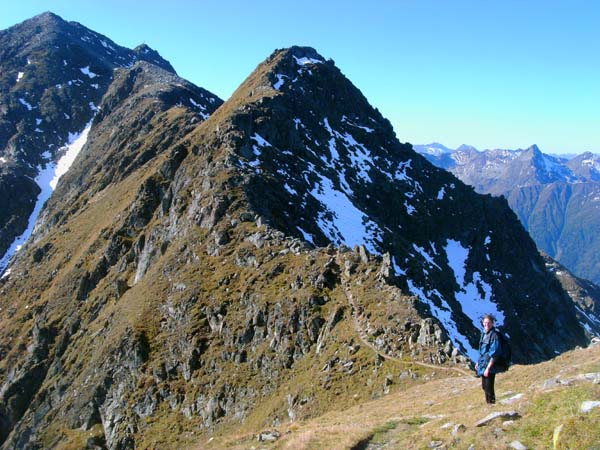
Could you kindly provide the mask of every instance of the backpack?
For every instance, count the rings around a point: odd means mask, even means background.
[[[506,334],[497,329],[495,329],[499,341],[501,354],[497,360],[494,364],[497,372],[502,372],[508,370],[511,364],[511,359],[512,355],[510,337]]]

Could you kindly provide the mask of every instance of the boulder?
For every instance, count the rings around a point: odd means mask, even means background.
[[[476,426],[479,427],[487,425],[496,419],[500,418],[505,419],[513,419],[520,418],[520,414],[516,411],[507,411],[503,412],[499,411],[490,414],[476,423]]]
[[[580,407],[580,411],[583,413],[588,413],[591,411],[596,408],[600,408],[600,401],[583,401]]]

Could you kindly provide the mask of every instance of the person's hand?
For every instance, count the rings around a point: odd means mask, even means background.
[[[478,361],[475,365],[475,370],[478,370]]]
[[[490,372],[490,368],[486,368],[483,375],[485,376],[483,377],[489,377]]]

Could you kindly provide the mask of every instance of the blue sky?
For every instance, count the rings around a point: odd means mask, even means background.
[[[545,152],[558,153],[600,152],[600,2],[592,0],[549,1],[469,1],[453,0],[340,1],[306,0],[301,2],[224,0],[216,1],[153,0],[53,1],[21,0],[3,4],[0,19],[0,29],[4,29],[42,12],[51,11],[70,21],[76,21],[108,37],[120,45],[132,48],[145,42],[171,63],[180,75],[226,99],[254,68],[275,49],[296,45],[311,45],[324,57],[333,59],[341,70],[392,123],[400,141],[421,144],[437,141],[454,148],[465,142],[480,148],[523,148],[535,143]]]

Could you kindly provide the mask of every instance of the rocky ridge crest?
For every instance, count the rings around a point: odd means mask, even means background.
[[[155,51],[144,45],[132,51],[116,44],[106,37],[90,30],[75,22],[67,22],[52,13],[45,13],[0,32],[0,259],[14,240],[25,230],[40,189],[35,179],[43,168],[60,158],[71,138],[82,131],[97,112],[99,103],[112,81],[114,69],[130,67],[138,61],[147,61],[175,75],[173,67]]]

